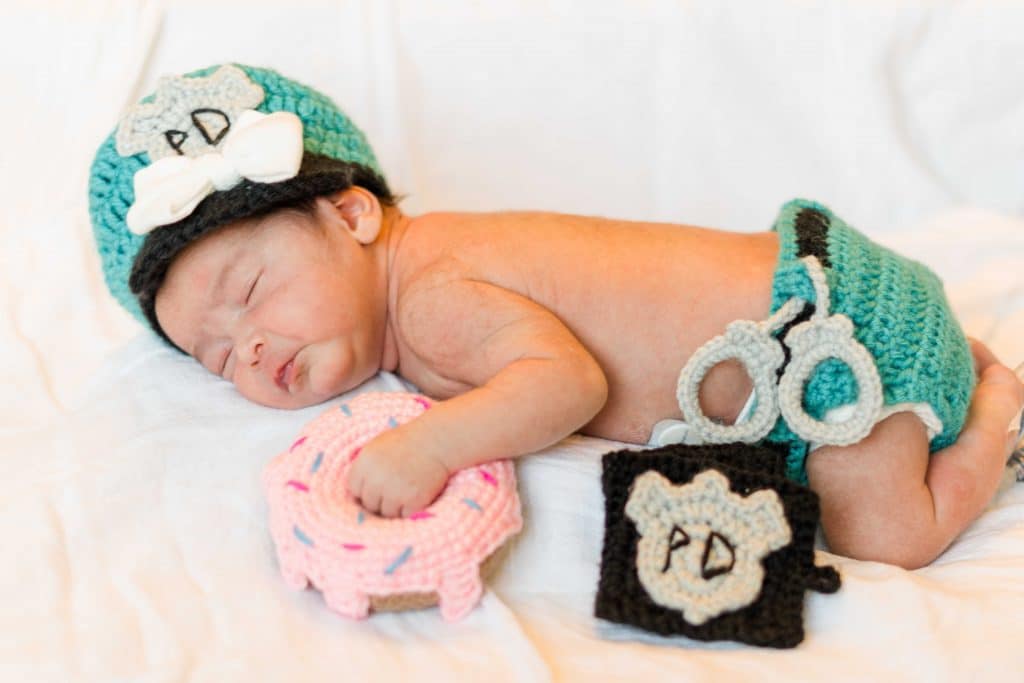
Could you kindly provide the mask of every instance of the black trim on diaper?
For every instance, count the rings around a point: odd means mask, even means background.
[[[816,257],[824,268],[832,267],[828,252],[827,238],[830,221],[827,215],[816,209],[810,208],[804,208],[797,214],[794,225],[797,241],[797,257],[812,256]]]
[[[814,256],[824,268],[832,267],[828,252],[828,233],[831,224],[828,215],[815,208],[803,208],[798,213],[794,221],[794,231],[797,245],[797,257]],[[797,316],[773,334],[783,347],[784,361],[776,372],[776,384],[781,379],[791,359],[791,351],[784,341],[787,334],[795,326],[810,319],[816,308],[813,303],[808,302]]]
[[[810,319],[816,309],[814,303],[806,302],[802,310],[794,319],[787,323],[774,334],[783,349],[784,357],[783,363],[779,367],[776,372],[776,385],[780,381],[791,359],[791,352],[784,340],[789,331],[797,325]]]

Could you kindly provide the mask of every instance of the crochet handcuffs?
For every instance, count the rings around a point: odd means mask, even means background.
[[[677,384],[677,398],[687,423],[675,422],[670,430],[662,430],[657,445],[740,442],[754,443],[766,436],[781,416],[796,435],[815,446],[853,444],[865,438],[877,422],[896,412],[909,409],[919,415],[927,427],[929,440],[941,431],[941,421],[927,405],[897,404],[883,407],[882,385],[876,365],[869,351],[855,339],[853,321],[844,314],[829,315],[830,293],[824,269],[816,256],[805,256],[800,259],[804,264],[815,291],[814,311],[809,319],[792,326],[782,341],[773,334],[795,320],[810,302],[793,296],[765,321],[736,320],[727,325],[726,332],[708,341],[695,352],[680,373]],[[699,405],[698,392],[708,370],[726,359],[736,359],[743,364],[754,385],[752,414],[732,425],[721,424],[706,416]],[[821,362],[834,357],[848,365],[858,384],[858,402],[834,410],[822,421],[806,413],[802,404],[805,385]],[[785,361],[784,343],[792,355],[776,386],[776,379]]]

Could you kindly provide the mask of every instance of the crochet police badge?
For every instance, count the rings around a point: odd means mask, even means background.
[[[603,457],[603,486],[606,503],[606,526],[600,580],[595,607],[596,616],[667,635],[681,634],[699,640],[730,640],[770,647],[793,647],[803,640],[802,611],[804,589],[829,593],[839,589],[840,579],[834,568],[814,565],[814,537],[819,515],[817,494],[784,478],[782,457],[770,449],[739,444],[694,446],[673,445],[649,451],[617,451]]]
[[[238,66],[224,65],[208,77],[173,76],[162,78],[152,101],[138,103],[123,116],[116,134],[117,152],[123,156],[147,152],[152,163],[139,169],[133,176],[134,201],[124,218],[129,230],[138,235],[144,235],[161,226],[172,224],[189,216],[205,198],[213,192],[232,189],[245,180],[261,183],[276,183],[293,178],[299,173],[303,157],[303,123],[295,113],[289,111],[259,112],[254,109],[263,101],[265,93]]]

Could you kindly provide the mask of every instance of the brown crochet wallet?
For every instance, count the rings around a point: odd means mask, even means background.
[[[820,512],[816,493],[785,478],[783,456],[770,448],[740,444],[692,446],[674,445],[647,451],[623,450],[604,454],[602,482],[606,508],[605,531],[595,615],[601,619],[631,625],[663,635],[682,635],[699,640],[732,640],[755,645],[783,648],[797,646],[804,637],[802,614],[805,589],[832,594],[840,587],[839,573],[833,568],[814,565],[814,539]]]

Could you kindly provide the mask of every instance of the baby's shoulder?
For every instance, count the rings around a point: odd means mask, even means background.
[[[402,238],[395,261],[397,304],[428,304],[460,283],[483,282],[496,282],[504,285],[503,276],[508,264],[504,264],[497,258],[495,246],[499,241],[494,229],[494,221],[484,214],[456,213],[439,213],[420,215],[411,221]]]
[[[462,379],[467,367],[472,367],[477,360],[482,341],[488,332],[486,305],[479,294],[481,289],[491,285],[473,277],[472,269],[457,258],[436,258],[424,264],[405,277],[398,289],[391,318],[398,349],[401,374],[431,395],[442,397],[455,396],[473,387]]]
[[[402,261],[396,261],[396,299],[395,304],[398,311],[418,308],[435,300],[459,282],[473,279],[474,271],[472,264],[455,254],[431,249],[429,253],[425,251],[410,255]]]

